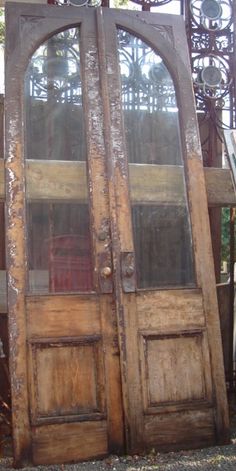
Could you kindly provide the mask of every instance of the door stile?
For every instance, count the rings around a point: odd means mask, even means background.
[[[229,439],[229,422],[227,402],[226,384],[224,378],[224,371],[222,345],[219,316],[213,255],[208,210],[207,196],[199,135],[194,134],[192,129],[198,130],[198,125],[196,114],[191,111],[195,108],[189,106],[189,96],[194,104],[194,99],[192,83],[186,69],[177,61],[177,71],[179,80],[182,85],[179,89],[179,97],[182,111],[181,116],[184,117],[181,124],[183,151],[186,164],[186,176],[187,190],[190,203],[190,216],[192,223],[192,232],[195,257],[195,263],[197,282],[202,291],[204,309],[206,320],[206,327],[210,353],[210,357],[213,383],[213,387],[216,410],[215,416],[217,441],[220,443],[226,443]],[[179,34],[179,44],[176,39],[183,60],[185,60],[190,71],[190,64],[188,60],[188,51],[187,46]]]
[[[139,379],[139,369],[137,327],[137,321],[135,298],[135,293],[124,294],[122,284],[122,268],[121,264],[122,256],[131,256],[133,270],[133,252],[132,227],[129,201],[128,178],[128,169],[124,157],[124,144],[121,126],[120,92],[117,69],[118,60],[117,55],[116,26],[111,17],[104,25],[104,18],[106,18],[106,10],[97,9],[97,18],[99,58],[104,114],[105,137],[107,156],[110,211],[112,239],[115,294],[119,340],[123,402],[126,444],[128,452],[140,452],[142,444],[143,422],[142,412],[141,387]],[[132,343],[132,348],[127,348],[126,336]],[[134,283],[131,283],[132,291],[134,290]]]
[[[6,80],[5,103],[6,154],[5,158],[6,204],[7,208],[6,215],[6,263],[8,274],[8,325],[10,336],[10,348],[9,357],[11,384],[13,441],[15,465],[22,463],[29,463],[31,454],[31,438],[28,412],[29,408],[29,398],[27,386],[27,338],[25,308],[25,295],[26,287],[25,266],[26,262],[25,245],[25,210],[24,203],[25,189],[23,147],[23,133],[21,125],[23,119],[22,90],[22,78],[24,70],[19,60],[21,53],[21,48],[17,46],[17,53],[13,55],[14,44],[7,40],[6,47]],[[6,38],[10,38],[13,33],[19,32],[19,21],[14,31],[6,20]]]
[[[85,122],[87,139],[89,188],[91,223],[95,262],[95,286],[100,295],[101,330],[103,335],[103,342],[106,379],[105,386],[106,390],[108,438],[108,448],[111,453],[121,453],[124,448],[122,403],[118,340],[117,324],[114,306],[114,299],[112,269],[112,255],[111,234],[109,214],[109,196],[105,162],[106,152],[103,133],[104,121],[102,110],[102,103],[100,91],[100,84],[98,56],[98,51],[96,45],[96,19],[95,14],[92,10],[86,21],[82,24],[81,39],[81,49],[84,60],[82,73],[84,88],[84,100]]]

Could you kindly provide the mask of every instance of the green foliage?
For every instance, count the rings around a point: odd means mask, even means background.
[[[223,261],[227,261],[227,263],[229,263],[230,243],[230,209],[228,208],[223,208],[222,211],[222,215],[221,236],[221,258]]]
[[[125,8],[131,10],[136,9],[136,6],[133,4],[128,6],[129,0],[113,0],[113,4],[114,8]]]
[[[3,8],[0,8],[0,45],[3,45],[4,44],[5,34],[5,29],[4,16],[4,12]]]
[[[128,4],[128,0],[114,0],[113,3],[113,4],[115,8],[119,8],[124,6]]]

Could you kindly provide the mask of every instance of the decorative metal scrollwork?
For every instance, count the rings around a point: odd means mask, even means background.
[[[235,12],[233,8],[234,0],[189,0],[185,0],[186,21],[187,21],[186,27],[190,49],[194,87],[197,109],[205,114],[204,127],[207,119],[209,123],[209,129],[215,129],[216,134],[220,134],[222,128],[234,127],[236,118],[235,109],[235,91],[234,66],[234,34],[235,22],[234,20]]]
[[[86,6],[91,7],[97,7],[101,5],[101,0],[54,0],[54,2],[53,3],[60,6],[69,6],[82,7]]]
[[[80,70],[79,41],[79,32],[78,28],[72,28],[55,35],[40,46],[32,57],[27,72],[26,81],[28,88],[30,86],[29,95],[39,100],[44,100],[53,99],[62,102],[66,102],[81,103],[82,96]]]
[[[148,7],[156,7],[170,3],[173,0],[131,0],[132,2],[143,6],[144,8],[146,4]]]
[[[193,76],[195,88],[195,91],[203,97],[213,100],[217,100],[221,99],[226,96],[229,92],[229,88],[232,82],[232,78],[230,74],[229,65],[225,59],[219,57],[212,54],[213,55],[202,55],[196,56],[193,60]]]
[[[232,18],[232,0],[191,0],[190,7],[193,18],[196,24],[201,26],[209,31],[213,31],[222,30],[228,27],[231,22]]]
[[[157,54],[146,44],[143,41],[123,30],[118,30],[118,38],[119,58],[121,74],[123,107],[127,109],[136,109],[152,111],[159,110],[176,109],[176,102],[175,91],[172,79],[168,70],[163,62],[161,57]]]

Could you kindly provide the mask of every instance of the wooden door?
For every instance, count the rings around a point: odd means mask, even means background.
[[[14,453],[16,465],[31,461],[35,464],[66,462],[98,457],[123,451],[123,428],[119,358],[115,309],[113,303],[112,260],[102,112],[99,84],[99,72],[95,32],[96,28],[94,11],[46,8],[43,19],[41,6],[20,7],[16,16],[14,6],[10,5],[8,11],[9,18],[7,76],[7,144],[8,266],[9,322],[11,354]],[[77,14],[75,27],[73,14]]]
[[[151,448],[162,449],[199,446],[227,440],[228,421],[217,304],[204,180],[186,44],[182,19],[171,16],[100,9],[57,8],[38,5],[8,5],[7,10],[7,89],[6,93],[8,242],[8,287],[12,382],[14,449],[16,463],[32,460],[34,464],[80,460],[124,450],[123,425],[125,430],[125,446],[129,453]]]
[[[117,12],[103,10],[104,20],[100,17],[100,45],[104,41],[105,54],[103,83],[110,98],[110,106],[107,115],[110,159],[113,164],[112,177],[115,190],[113,203],[119,209],[113,216],[114,238],[116,245],[116,294],[121,360],[123,401],[125,414],[126,440],[129,451],[136,452],[153,448],[160,450],[203,446],[228,440],[228,417],[217,301],[205,185],[186,40],[183,19],[179,17],[149,13]]]

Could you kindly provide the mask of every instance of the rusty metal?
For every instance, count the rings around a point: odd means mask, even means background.
[[[99,256],[99,264],[100,268],[99,277],[99,286],[102,294],[103,293],[112,293],[113,291],[113,282],[112,273],[111,260],[110,253],[102,252]]]
[[[185,20],[193,77],[194,89],[197,107],[198,110],[202,112],[202,117],[199,122],[200,128],[208,129],[208,134],[204,137],[203,148],[204,162],[206,166],[212,166],[216,154],[215,149],[211,146],[212,141],[222,140],[222,129],[232,128],[236,126],[235,83],[235,13],[236,15],[235,3],[230,0],[224,1],[224,8],[221,13],[212,21],[202,14],[200,0],[184,0]],[[218,72],[218,80],[215,74],[215,83],[208,84],[204,77],[204,70],[210,71],[210,66],[213,74]]]
[[[136,288],[136,275],[135,268],[134,253],[129,252],[123,253],[125,252],[121,253],[121,263],[122,283],[123,289],[125,293],[134,292]]]
[[[47,0],[47,3],[50,4],[63,6],[67,6],[84,7],[82,6],[96,7],[101,6],[106,7],[110,7],[110,0]],[[131,2],[135,3],[141,6],[143,11],[149,11],[153,7],[157,7],[165,5],[171,2],[173,0],[131,0]]]

